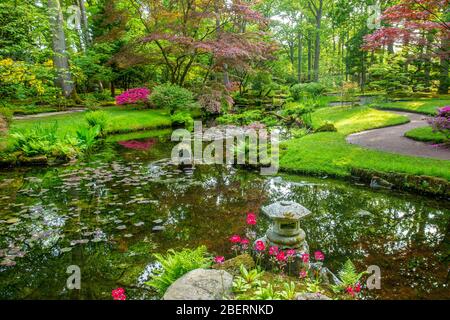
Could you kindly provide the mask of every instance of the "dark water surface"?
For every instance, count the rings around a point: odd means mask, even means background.
[[[366,292],[368,298],[402,299],[421,298],[450,299],[448,284],[450,240],[450,205],[448,201],[386,191],[375,191],[368,188],[334,180],[284,175],[273,177],[262,177],[257,173],[219,166],[199,166],[191,170],[182,170],[167,163],[172,144],[163,139],[151,138],[129,141],[117,138],[102,152],[81,163],[58,167],[8,170],[0,171],[0,289],[0,299],[110,299],[111,290],[119,286],[126,286],[129,298],[153,298],[153,292],[141,286],[152,269],[152,253],[163,252],[170,248],[195,247],[204,243],[213,254],[230,255],[229,235],[245,233],[245,216],[248,211],[258,212],[261,206],[277,200],[294,200],[309,208],[313,213],[301,223],[312,251],[321,249],[326,255],[325,265],[335,272],[350,257],[361,271],[371,265],[379,265],[382,273],[382,289]],[[67,269],[72,264],[81,268],[81,290],[66,289]],[[263,233],[268,223],[260,214],[259,234]],[[153,227],[164,225],[165,231],[154,232]]]

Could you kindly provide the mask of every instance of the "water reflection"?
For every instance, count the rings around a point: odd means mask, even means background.
[[[152,290],[138,286],[148,278],[153,264],[152,253],[163,252],[169,248],[194,247],[204,243],[212,253],[230,254],[228,240],[230,234],[244,234],[245,213],[251,211],[258,212],[261,205],[278,200],[294,200],[309,208],[314,213],[302,222],[312,251],[320,248],[326,255],[327,266],[335,271],[350,257],[361,270],[372,264],[380,266],[382,273],[382,290],[367,293],[370,298],[449,298],[447,271],[449,246],[449,203],[403,194],[372,190],[335,181],[284,175],[270,178],[224,166],[200,166],[184,169],[169,165],[166,157],[170,155],[171,143],[152,138],[152,146],[144,150],[115,143],[103,153],[81,163],[65,167],[24,169],[0,173],[0,299],[36,298],[67,299],[108,299],[112,288],[122,285],[127,287],[131,298],[152,298]],[[65,287],[67,265],[80,265],[83,279],[81,291],[68,291]],[[263,233],[269,222],[260,216],[259,233]]]

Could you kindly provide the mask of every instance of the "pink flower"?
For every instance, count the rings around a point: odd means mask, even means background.
[[[247,214],[247,218],[246,220],[248,225],[256,225],[257,221],[256,215],[253,213],[251,212]]]
[[[359,282],[355,285],[354,290],[357,294],[358,293],[361,291],[361,285]]]
[[[122,288],[113,289],[111,293],[114,300],[126,300],[125,290]]]
[[[323,253],[320,251],[316,251],[314,254],[315,260],[319,261],[323,261],[325,257]]]
[[[257,242],[256,240],[255,249],[258,251],[264,251],[265,249],[265,245],[263,241],[259,240]]]
[[[345,291],[346,291],[346,293],[350,294],[348,295],[354,296],[355,294],[353,290],[353,287],[352,286],[348,286]]]
[[[278,251],[278,247],[274,246],[273,246],[269,248],[269,254],[271,255],[275,255],[277,254],[279,250]]]
[[[285,261],[286,259],[285,253],[282,251],[281,251],[276,255],[276,259],[281,262]]]
[[[118,105],[129,104],[133,104],[139,102],[146,102],[148,99],[149,94],[150,96],[150,90],[146,88],[134,88],[136,89],[131,89],[123,93],[115,98],[117,106]]]
[[[249,244],[249,240],[244,238],[240,240],[242,241],[240,242],[242,246],[243,245],[248,245]]]
[[[290,249],[286,251],[286,255],[290,257],[295,256],[296,252],[294,249]]]
[[[222,264],[225,260],[224,256],[217,256],[214,258],[214,262],[220,264]]]
[[[304,263],[308,263],[309,261],[309,254],[302,254],[302,260]]]
[[[241,242],[241,237],[238,235],[232,235],[234,236],[230,237],[230,242],[234,243],[238,243]]]
[[[300,278],[302,278],[302,279],[307,277],[307,272],[305,270],[301,270],[300,273]]]

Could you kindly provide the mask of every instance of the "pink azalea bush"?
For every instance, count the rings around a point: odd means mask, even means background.
[[[433,130],[433,131],[442,133],[446,136],[447,140],[450,139],[450,106],[445,106],[443,107],[438,109],[438,113],[435,117],[431,118],[428,119],[428,123],[432,126]]]
[[[115,98],[116,102],[117,105],[134,104],[142,102],[142,103],[146,103],[148,100],[150,94],[150,90],[144,87],[140,88],[136,88],[128,90],[124,92]]]

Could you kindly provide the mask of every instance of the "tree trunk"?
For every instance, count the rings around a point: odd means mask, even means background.
[[[115,86],[114,81],[111,81],[110,86],[111,95],[114,99],[115,95]]]
[[[297,68],[298,78],[298,82],[301,83],[302,81],[302,42],[302,34],[300,30],[298,32],[298,64]]]
[[[441,94],[448,94],[449,80],[449,70],[448,49],[449,42],[448,40],[444,38],[445,36],[440,40],[442,41],[441,45],[443,49],[445,51],[441,53],[440,60],[440,74],[439,79],[440,83],[439,85],[438,92]]]
[[[90,46],[91,42],[91,38],[89,32],[88,20],[87,17],[85,4],[85,0],[78,0],[78,4],[80,8],[81,18],[81,28],[83,36],[84,46],[86,48]]]
[[[65,35],[63,25],[63,16],[59,0],[48,0],[49,16],[52,37],[53,57],[53,61],[57,74],[56,85],[60,87],[65,97],[68,98],[72,96],[75,87],[73,82],[72,82],[68,59],[66,51],[66,46]]]
[[[312,47],[311,34],[309,33],[307,44],[308,44],[308,77],[308,81],[311,81],[311,77],[312,61]]]
[[[314,65],[314,81],[318,82],[319,78],[320,56],[320,44],[321,46],[320,37],[321,23],[323,8],[323,0],[319,0],[319,6],[316,15],[316,25],[315,40],[315,44]]]

